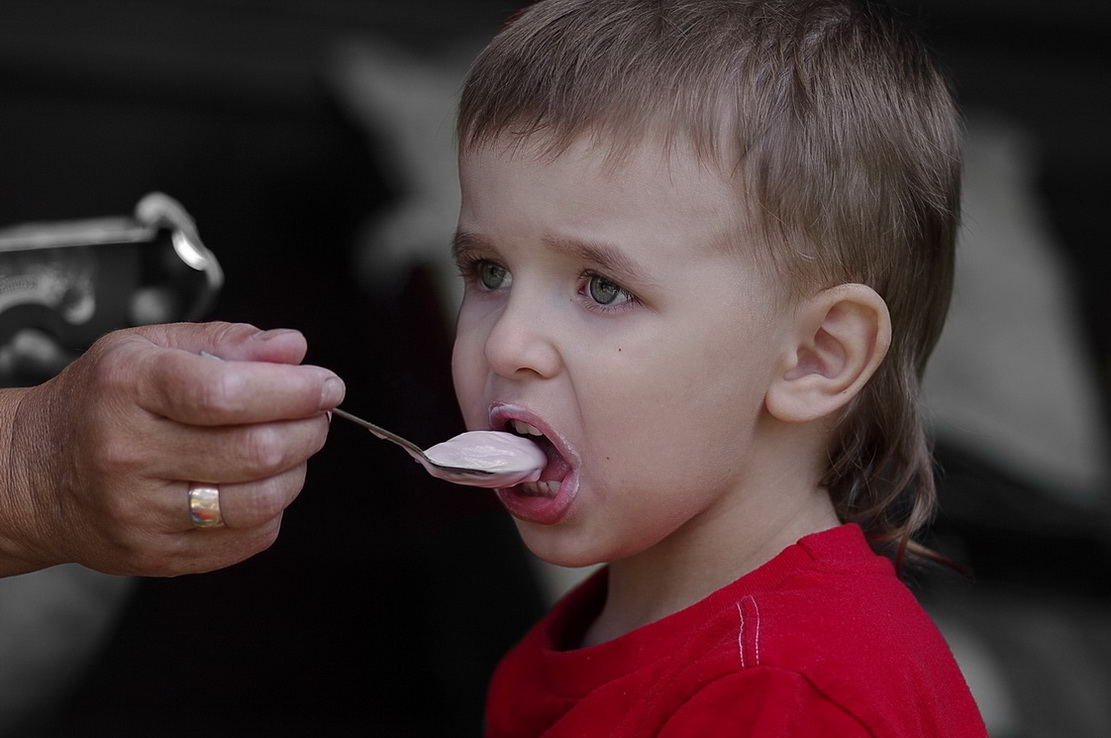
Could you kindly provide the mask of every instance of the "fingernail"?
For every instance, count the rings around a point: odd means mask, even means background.
[[[322,388],[321,397],[321,409],[330,409],[341,403],[345,395],[345,385],[341,379],[333,376],[325,380]]]
[[[278,328],[280,329],[272,329],[261,331],[251,336],[251,340],[262,341],[267,341],[282,336],[299,332],[293,329]]]

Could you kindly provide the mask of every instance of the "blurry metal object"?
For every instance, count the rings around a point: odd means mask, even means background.
[[[106,332],[128,326],[200,319],[206,314],[223,283],[223,272],[214,254],[201,241],[194,221],[178,201],[157,191],[142,198],[131,216],[25,224],[0,229],[0,385],[33,383],[49,377]]]

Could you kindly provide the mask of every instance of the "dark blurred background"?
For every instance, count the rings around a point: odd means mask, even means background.
[[[144,193],[159,189],[182,201],[223,265],[227,281],[210,317],[301,329],[310,339],[310,362],[331,367],[347,380],[349,409],[428,445],[460,429],[449,378],[450,329],[431,273],[417,268],[387,291],[370,291],[357,271],[367,223],[406,194],[393,178],[391,140],[345,105],[332,75],[335,49],[347,43],[384,44],[429,59],[488,37],[515,4],[510,0],[410,0],[404,3],[349,0],[0,0],[0,224],[127,214]],[[0,727],[13,738],[40,736],[312,735],[411,736],[480,735],[484,682],[497,658],[545,608],[545,597],[509,523],[486,496],[430,480],[401,453],[352,428],[336,426],[326,449],[312,460],[306,489],[286,515],[281,538],[271,550],[237,567],[208,575],[136,582],[89,659],[70,679]],[[1111,586],[1104,506],[1064,504],[998,463],[943,444],[943,507],[935,540],[976,571],[976,583],[927,581],[922,593],[1001,696],[994,736],[1103,735],[1111,720],[1096,698],[1111,695],[1111,635],[1101,623]],[[1074,275],[1084,351],[1098,379],[1092,401],[1107,413],[1111,347],[1107,202],[1111,201],[1111,107],[1107,106],[1111,6],[1101,0],[1048,3],[1029,0],[900,0],[950,67],[965,106],[1001,113],[1033,136],[1040,152],[1035,183]],[[1082,664],[1023,644],[1073,634]],[[1049,603],[1053,609],[1035,622],[1014,616]],[[1082,706],[1072,705],[1074,680],[1086,686]],[[0,611],[22,606],[0,594]]]
[[[419,274],[388,297],[369,296],[355,284],[352,252],[360,225],[396,195],[376,161],[381,144],[340,108],[325,76],[335,43],[366,35],[431,50],[458,34],[487,34],[503,10],[499,3],[205,0],[57,2],[0,1],[0,224],[129,214],[143,193],[159,189],[182,201],[223,266],[227,281],[210,317],[302,330],[311,342],[308,361],[333,368],[348,382],[347,408],[428,445],[462,430],[449,382],[449,331],[426,279]],[[350,426],[333,428],[328,446],[311,463],[307,486],[286,517],[278,545],[241,566],[207,576],[138,582],[96,659],[65,695],[8,727],[11,735],[106,736],[479,735],[484,681],[495,660],[542,607],[510,523],[484,495],[431,480],[401,452]],[[0,600],[0,608],[19,608],[22,603]]]

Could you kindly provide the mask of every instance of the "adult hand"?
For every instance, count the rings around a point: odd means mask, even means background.
[[[234,564],[269,547],[277,537],[282,513],[303,487],[307,459],[324,445],[328,428],[326,412],[343,400],[344,384],[331,370],[300,364],[308,348],[302,334],[292,330],[262,331],[245,324],[208,323],[148,326],[109,333],[55,378],[35,387],[0,391],[0,574],[13,574],[71,561],[112,574],[173,575],[211,570]],[[189,508],[189,488],[193,484],[218,487],[222,526],[195,528]],[[202,351],[226,359],[218,362],[201,355]]]

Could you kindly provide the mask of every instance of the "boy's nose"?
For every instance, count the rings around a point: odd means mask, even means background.
[[[496,320],[487,337],[484,349],[487,362],[494,372],[508,378],[524,378],[530,375],[545,378],[551,377],[558,373],[561,363],[560,355],[554,339],[554,318],[539,307],[521,300],[511,298]]]

